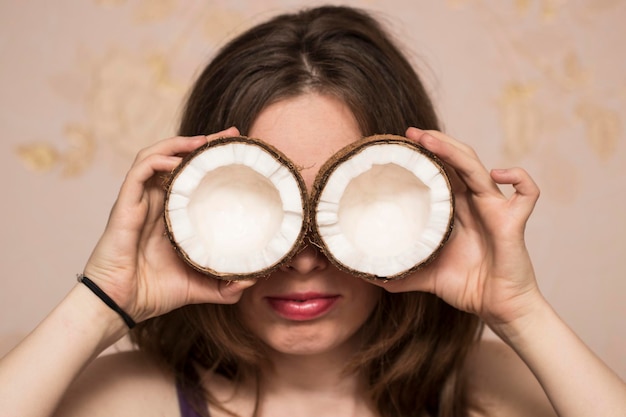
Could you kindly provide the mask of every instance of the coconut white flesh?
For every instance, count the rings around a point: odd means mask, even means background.
[[[193,158],[178,175],[172,183],[167,207],[171,232],[179,247],[196,266],[223,274],[250,274],[264,270],[278,263],[293,247],[299,235],[304,218],[304,212],[298,182],[288,168],[259,146],[247,143],[227,143],[207,149]]]
[[[330,175],[321,194],[317,208],[316,219],[320,236],[334,258],[350,269],[381,277],[388,277],[400,274],[427,260],[440,245],[449,228],[452,206],[449,184],[440,169],[431,159],[414,149],[400,144],[380,143],[365,148],[337,167]]]

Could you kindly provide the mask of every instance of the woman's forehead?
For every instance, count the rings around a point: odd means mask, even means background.
[[[356,119],[346,104],[340,100],[332,96],[315,93],[307,93],[298,96],[282,100],[268,106],[260,113],[250,129],[249,136],[262,140],[276,147],[301,168],[301,172],[308,186],[310,186],[321,165],[340,149],[358,139],[362,136]]]

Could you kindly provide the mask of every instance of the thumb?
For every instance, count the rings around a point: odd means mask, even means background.
[[[434,274],[428,272],[429,267],[426,268],[413,273],[399,279],[385,281],[377,280],[371,282],[374,284],[381,287],[387,291],[393,293],[419,291],[433,293],[435,292],[435,283]]]
[[[243,291],[256,283],[256,280],[250,279],[244,280],[230,281],[216,278],[204,275],[195,272],[190,279],[188,304],[214,303],[219,304],[235,304],[241,297]]]
[[[256,284],[257,280],[255,279],[246,279],[244,280],[240,280],[232,281],[222,280],[218,283],[219,293],[224,303],[236,303],[240,299],[242,294],[244,290],[251,287]]]

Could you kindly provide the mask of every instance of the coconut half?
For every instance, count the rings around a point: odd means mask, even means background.
[[[164,215],[167,234],[175,249],[188,264],[198,271],[220,278],[231,280],[259,277],[270,273],[293,256],[300,246],[307,229],[307,207],[306,186],[296,167],[278,150],[261,141],[245,137],[228,137],[211,141],[185,157],[182,162],[173,172],[166,187]]]
[[[434,154],[406,138],[392,135],[378,135],[363,139],[342,149],[321,168],[314,185],[312,200],[312,223],[316,240],[327,257],[341,269],[367,279],[399,279],[425,265],[434,258],[447,240],[453,227],[454,203],[450,181],[442,163]]]

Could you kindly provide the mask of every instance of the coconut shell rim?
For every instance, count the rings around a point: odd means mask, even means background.
[[[403,136],[392,134],[379,134],[365,137],[346,146],[338,151],[322,165],[315,179],[311,195],[309,208],[311,211],[309,215],[312,234],[312,238],[318,247],[335,267],[342,271],[366,280],[381,280],[385,281],[401,279],[423,268],[435,260],[448,240],[454,227],[455,207],[455,199],[450,177],[444,164],[439,157],[419,144]],[[336,258],[325,243],[319,228],[317,220],[317,207],[324,188],[333,172],[342,164],[366,148],[380,143],[385,144],[398,144],[407,146],[428,157],[439,169],[447,184],[450,196],[450,213],[447,227],[439,243],[429,256],[413,266],[396,274],[388,276],[380,276],[355,269],[346,265]]]
[[[305,238],[309,227],[310,216],[309,199],[305,182],[296,165],[283,153],[273,146],[259,139],[242,136],[226,136],[211,140],[185,155],[179,165],[174,168],[167,178],[164,184],[165,192],[163,206],[163,215],[165,226],[165,232],[173,248],[179,257],[189,266],[196,271],[215,278],[230,281],[246,280],[259,278],[270,275],[274,271],[289,262],[292,257],[297,253]],[[275,263],[265,268],[249,273],[238,273],[219,271],[212,268],[200,265],[191,259],[186,252],[180,246],[174,236],[168,214],[168,205],[172,187],[179,175],[195,157],[214,147],[228,145],[236,143],[243,143],[260,147],[292,173],[300,192],[303,214],[302,222],[299,233],[290,250]]]

